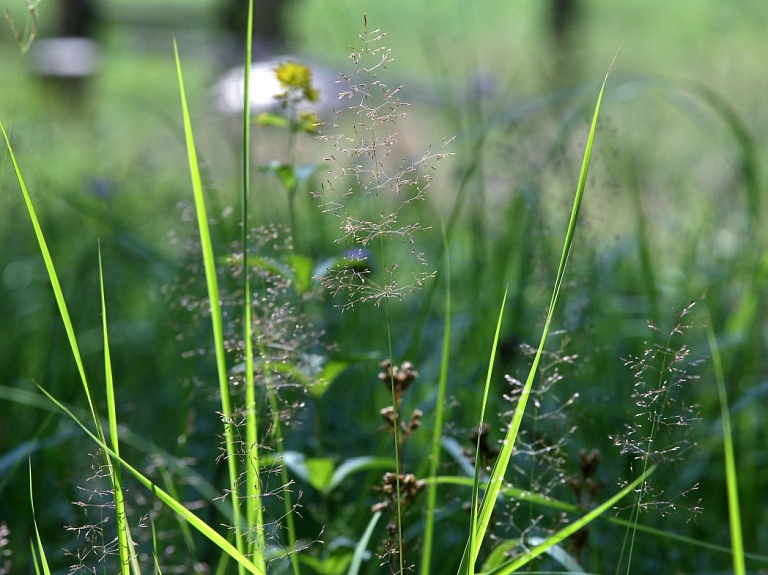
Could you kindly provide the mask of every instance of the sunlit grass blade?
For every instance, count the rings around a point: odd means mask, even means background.
[[[594,140],[599,112],[608,77],[607,73],[601,87],[594,112],[586,145],[580,175],[554,286],[540,342],[524,386],[521,392],[498,457],[493,467],[488,486],[483,498],[476,522],[473,520],[470,537],[467,546],[470,556],[463,558],[459,573],[473,574],[480,545],[486,534],[491,517],[513,450],[542,354],[545,346],[564,277],[582,202]]]
[[[122,575],[127,575],[131,570],[135,574],[140,574],[140,569],[133,545],[127,518],[120,468],[112,463],[110,456],[106,453],[105,457],[108,463],[109,475],[115,502],[116,524],[121,571]],[[110,442],[113,451],[119,455],[119,441],[113,377],[110,352],[104,283],[103,266],[100,247],[99,250],[99,271],[104,351],[105,380]]]
[[[470,531],[467,544],[460,568],[460,573],[473,571],[474,562],[483,539],[485,530],[481,526],[478,510],[480,497],[480,482],[484,471],[481,467],[480,447],[481,443],[479,439],[485,419],[485,414],[499,340],[507,296],[507,289],[505,291],[497,321],[489,362],[483,394],[480,417],[478,425],[478,439],[475,454],[475,461],[470,518]]]
[[[364,557],[374,529],[382,514],[381,512],[376,512],[372,516],[364,533],[356,545],[352,560],[348,569],[347,575],[358,575]]]
[[[92,417],[99,435],[103,440],[103,433],[98,415],[92,398],[79,347],[61,285],[46,241],[38,218],[19,165],[16,158],[8,135],[2,122],[0,122],[0,126],[14,169],[38,242],[39,247],[44,260],[46,269],[64,326],[71,349],[87,399]]]
[[[37,547],[36,549],[33,543],[31,546],[31,550],[35,566],[35,572],[39,574],[41,570],[46,575],[51,575],[51,573],[37,524],[36,517],[32,484],[32,475],[31,460],[29,463],[29,487],[30,503]]]
[[[236,536],[235,540],[238,551],[242,556],[246,551],[245,539],[242,534],[243,524],[242,514],[240,509],[238,475],[238,457],[232,419],[233,413],[228,380],[224,346],[223,323],[215,260],[197,154],[184,86],[181,65],[177,45],[174,40],[174,49],[180,94],[187,151],[201,244],[209,302],[212,326],[224,430],[226,457],[229,475],[229,486]],[[263,558],[256,556],[256,561],[263,566]]]
[[[442,350],[441,364],[435,408],[435,414],[430,457],[429,478],[432,479],[427,488],[427,501],[425,513],[425,523],[422,552],[421,569],[422,575],[430,575],[434,532],[434,524],[437,496],[437,484],[434,480],[437,475],[439,467],[441,450],[441,438],[443,430],[444,410],[446,401],[447,385],[451,344],[451,287],[450,260],[445,227],[443,226],[444,262],[444,272],[446,293],[445,298],[443,345]]]
[[[157,536],[154,521],[150,515],[150,520],[152,540],[153,556],[153,561],[154,571],[155,575],[161,575],[161,570],[158,558],[159,554]]]
[[[608,510],[642,483],[655,471],[656,466],[652,466],[632,482],[624,487],[615,495],[580,518],[570,523],[564,528],[550,536],[543,542],[530,549],[525,553],[489,572],[485,575],[506,575],[516,571],[544,553],[553,546],[560,543],[593,521]]]
[[[0,121],[0,127],[2,131],[38,242],[61,317],[77,367],[98,437],[103,443],[104,435],[101,420],[97,412],[86,375],[79,347],[69,312],[51,255],[19,165],[16,159],[6,130]],[[111,464],[110,457],[105,453],[105,460],[110,471],[110,479],[114,493],[116,506],[118,529],[118,544],[120,551],[122,574],[127,575],[130,566],[134,573],[139,573],[138,563],[132,552],[133,547],[127,525],[122,489],[119,474]],[[117,446],[117,429],[114,405],[114,397],[109,350],[103,287],[103,274],[101,274],[101,255],[99,251],[103,324],[104,328],[105,362],[110,426],[113,445]]]
[[[741,524],[741,516],[738,492],[738,480],[727,394],[722,362],[717,341],[711,319],[707,324],[707,333],[720,403],[723,432],[725,467],[731,538],[731,546],[733,553],[733,566],[735,575],[745,575],[746,572]]]
[[[250,275],[248,267],[249,239],[250,145],[251,122],[250,107],[250,84],[252,57],[253,17],[253,0],[249,0],[248,5],[246,43],[246,53],[244,65],[242,128],[243,135],[242,146],[241,237],[243,256],[242,288],[243,292],[243,334],[245,362],[246,439],[245,453],[246,461],[246,494],[247,506],[246,511],[247,525],[255,530],[255,538],[249,544],[249,553],[257,558],[262,557],[266,545],[265,541],[260,472],[261,467],[258,428],[259,417],[256,402],[256,390],[254,374],[253,325],[252,320]],[[298,562],[292,554],[291,559],[296,573],[298,573]],[[266,566],[262,559],[261,568],[266,570]]]
[[[155,484],[148,478],[124,459],[113,451],[110,446],[89,429],[65,406],[43,388],[37,387],[97,444],[101,449],[108,453],[111,458],[121,464],[124,469],[130,473],[133,477],[171,510],[183,518],[193,527],[223,552],[233,559],[245,570],[258,575],[265,575],[265,571],[262,570],[218,532],[189,510],[179,501]]]

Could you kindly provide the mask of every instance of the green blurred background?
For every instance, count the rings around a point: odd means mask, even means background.
[[[576,471],[579,448],[602,450],[605,490],[612,494],[630,464],[607,437],[620,433],[637,409],[632,400],[633,373],[621,361],[665,340],[678,311],[693,301],[708,307],[723,350],[736,430],[746,543],[750,551],[768,550],[766,408],[766,258],[764,158],[768,137],[767,4],[760,2],[619,2],[583,0],[565,27],[555,32],[550,1],[414,1],[292,0],[285,11],[285,41],[273,51],[303,57],[329,70],[351,71],[350,45],[357,46],[365,12],[369,29],[383,29],[394,59],[383,79],[392,86],[402,84],[409,115],[397,125],[403,155],[412,159],[447,136],[457,138],[418,216],[434,229],[422,242],[430,264],[440,269],[440,227],[460,198],[459,220],[450,246],[454,333],[450,383],[452,435],[464,442],[478,412],[477,401],[503,291],[509,285],[510,303],[497,374],[495,411],[505,411],[503,373],[522,378],[528,361],[518,345],[537,343],[599,83],[620,48],[607,89],[577,241],[552,347],[580,358],[561,366],[560,402],[579,392],[579,401],[543,435],[570,437],[560,479]],[[207,346],[206,325],[185,315],[172,287],[183,283],[194,260],[183,248],[194,232],[182,204],[192,201],[171,42],[176,38],[222,251],[237,234],[230,208],[238,209],[238,120],[215,109],[211,87],[238,58],[237,41],[220,29],[221,1],[99,1],[95,36],[102,50],[99,71],[76,87],[39,77],[31,64],[35,46],[22,58],[7,25],[0,28],[0,117],[9,133],[53,254],[94,386],[102,380],[97,243],[101,246],[121,422],[171,453],[196,461],[196,469],[216,484],[217,430],[211,361],[184,352]],[[66,403],[84,406],[82,391],[7,152],[0,153],[0,519],[10,530],[5,560],[26,571],[30,522],[26,456],[31,455],[39,521],[57,567],[68,564],[59,549],[79,545],[63,527],[82,521],[72,504],[96,462],[85,439],[44,402],[33,406],[36,382]],[[687,512],[643,515],[646,523],[728,546],[728,529],[716,393],[708,361],[680,401],[698,406],[686,459],[671,464],[661,480],[668,498],[699,484],[680,506],[705,508],[694,521]],[[336,458],[388,452],[376,412],[387,403],[372,361],[364,361],[345,373],[297,425],[311,425],[322,409],[325,442],[295,438],[290,448]],[[431,413],[440,358],[443,286],[432,301],[419,292],[392,306],[395,356],[415,361],[425,383],[408,397],[409,405]],[[387,354],[382,309],[364,308],[341,314],[330,297],[311,308],[312,319],[346,355]],[[727,556],[644,535],[633,572],[722,572],[730,564]],[[309,195],[319,178],[300,190],[298,240],[315,262],[348,248],[333,243],[339,226],[318,213]],[[330,502],[344,525],[328,525],[328,536],[360,537],[373,496],[362,479]],[[286,195],[266,174],[254,174],[253,223],[288,222]],[[582,559],[595,572],[615,568],[614,533],[595,527]],[[255,129],[254,163],[282,160],[283,136],[275,131]],[[39,4],[38,38],[57,34],[58,5]],[[694,358],[708,358],[701,314],[685,337]],[[330,153],[327,145],[306,137],[299,147],[299,163],[319,161]],[[18,26],[28,21],[23,1],[3,0]],[[323,526],[323,513],[308,512],[307,535]],[[423,333],[414,333],[412,319],[427,307]],[[455,532],[445,524],[444,544],[456,547]],[[568,500],[568,490],[554,480],[553,495]],[[411,457],[418,462],[421,446],[415,440]],[[491,436],[501,437],[498,417]]]

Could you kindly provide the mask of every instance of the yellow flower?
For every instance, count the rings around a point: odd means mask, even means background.
[[[300,92],[303,98],[310,102],[314,102],[318,100],[318,92],[311,84],[312,71],[308,66],[292,61],[288,61],[277,66],[276,71],[277,78],[287,92]],[[288,93],[279,96],[285,98]]]

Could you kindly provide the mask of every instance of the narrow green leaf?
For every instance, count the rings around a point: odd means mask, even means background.
[[[434,425],[431,446],[429,478],[434,480],[437,475],[440,463],[441,445],[441,440],[447,391],[447,385],[451,344],[451,328],[452,324],[451,309],[451,278],[449,245],[444,224],[442,228],[445,285],[446,293],[445,298],[443,342],[440,373],[438,383],[438,393],[436,401]],[[427,487],[427,503],[425,513],[425,520],[424,539],[422,551],[421,571],[422,575],[429,575],[431,570],[431,559],[434,536],[434,520],[437,507],[437,484],[433,481]]]
[[[235,539],[238,551],[242,555],[245,551],[244,537],[242,535],[243,522],[239,502],[239,492],[237,460],[238,452],[236,446],[231,418],[233,414],[228,381],[224,345],[223,324],[220,297],[217,278],[216,261],[214,256],[202,183],[193,132],[185,92],[178,47],[174,39],[174,48],[189,166],[192,184],[207,286],[214,342],[225,439],[226,458],[229,475],[229,485],[234,524],[237,534]]]
[[[31,459],[29,462],[29,489],[31,510],[37,545],[37,552],[39,555],[39,562],[45,575],[51,575],[51,573],[37,524],[34,504],[34,500],[32,484],[32,476]],[[35,553],[35,549],[33,544],[32,548],[32,552],[35,559],[35,569],[38,574],[40,569],[38,565],[37,555]]]
[[[358,575],[360,570],[361,565],[374,529],[382,514],[382,512],[375,512],[371,518],[366,529],[356,547],[347,575]]]
[[[487,524],[483,522],[483,509],[479,509],[479,485],[484,472],[480,464],[480,440],[476,447],[474,476],[470,517],[470,532],[464,555],[458,572],[470,574],[474,571],[474,565],[481,544],[484,537]],[[482,401],[480,418],[478,428],[478,434],[483,426],[495,359],[501,332],[501,328],[508,292],[508,287],[504,294],[498,318],[488,366]],[[478,508],[481,513],[478,515]]]
[[[740,507],[738,495],[738,478],[729,409],[723,367],[719,349],[711,319],[707,323],[707,333],[721,409],[721,415],[723,431],[724,453],[730,525],[733,566],[735,575],[745,575],[746,571],[745,564]]]
[[[105,457],[108,463],[109,475],[115,502],[116,525],[121,572],[124,575],[128,575],[132,570],[135,575],[140,574],[140,569],[134,548],[127,519],[120,468],[112,464],[111,459],[107,453]],[[119,442],[116,409],[109,341],[102,257],[100,247],[98,251],[100,288],[104,350],[105,380],[110,436],[110,443],[114,452],[119,455]]]
[[[250,191],[251,154],[250,149],[251,134],[250,101],[254,9],[253,0],[249,0],[248,4],[246,32],[246,51],[244,65],[244,79],[242,125],[243,132],[242,149],[241,236],[243,259],[242,265],[243,315],[243,337],[245,357],[246,443],[246,494],[248,503],[246,511],[247,525],[255,530],[256,535],[248,546],[257,564],[262,570],[266,570],[266,562],[264,555],[266,544],[265,538],[260,471],[262,466],[259,436],[259,415],[256,403],[256,388],[254,370],[253,330],[249,263],[250,203],[249,199]]]

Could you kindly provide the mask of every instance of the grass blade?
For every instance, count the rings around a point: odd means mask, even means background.
[[[127,575],[132,571],[137,575],[141,572],[135,552],[127,520],[120,468],[112,463],[110,454],[104,454],[108,464],[109,475],[115,502],[116,524],[121,571],[122,575]],[[119,455],[119,442],[113,378],[110,353],[103,271],[101,252],[99,247],[99,271],[104,351],[105,379],[109,429],[110,433],[110,443],[114,452]]]
[[[436,508],[437,490],[437,483],[433,481],[437,476],[440,461],[441,445],[440,441],[442,433],[445,406],[451,343],[451,292],[450,285],[451,279],[449,250],[445,228],[443,226],[443,233],[445,276],[446,291],[444,332],[441,365],[438,386],[438,393],[436,402],[434,426],[431,447],[429,477],[433,480],[428,486],[422,554],[421,569],[422,575],[429,575],[431,567],[431,558],[434,534],[434,516]]]
[[[475,461],[470,518],[470,532],[465,552],[460,567],[460,573],[468,573],[474,570],[474,563],[486,531],[481,522],[482,513],[478,514],[479,498],[481,477],[485,472],[481,469],[480,444],[479,439],[481,435],[495,360],[507,296],[507,289],[505,291],[498,317],[497,324],[491,351],[482,401],[480,419],[478,425],[478,438],[475,455]]]
[[[716,337],[710,320],[707,324],[707,334],[718,391],[721,410],[723,433],[725,466],[731,537],[731,547],[733,554],[733,566],[735,575],[745,575],[746,572],[741,524],[740,506],[738,496],[738,480],[729,410],[725,383],[722,362]]]
[[[37,546],[37,550],[33,544],[31,550],[33,555],[36,573],[40,573],[40,567],[45,575],[51,575],[51,573],[37,524],[34,503],[32,484],[32,475],[31,460],[29,463],[29,478],[30,502]],[[38,553],[39,555],[39,565],[38,562]]]
[[[372,516],[364,533],[355,548],[354,554],[346,575],[358,575],[369,542],[375,527],[383,512],[376,512]]]
[[[214,256],[202,183],[192,127],[185,92],[177,44],[174,40],[174,50],[177,70],[188,159],[196,209],[208,293],[216,359],[224,430],[226,457],[229,475],[229,487],[236,535],[235,539],[238,552],[241,556],[247,551],[242,534],[243,522],[239,502],[237,452],[231,418],[233,413],[228,382],[223,336],[223,323],[215,260]]]
[[[569,257],[585,187],[594,140],[599,112],[610,68],[601,86],[593,116],[571,214],[553,291],[540,342],[526,381],[520,396],[499,455],[493,468],[477,519],[477,524],[473,523],[467,547],[470,555],[461,561],[460,573],[473,573],[481,543],[484,539],[501,486],[513,452],[514,446],[545,345],[562,284],[567,263]]]
[[[91,414],[99,439],[104,443],[104,435],[101,420],[96,410],[86,375],[79,347],[61,285],[43,232],[19,165],[14,154],[8,135],[1,121],[0,128],[3,134],[36,236],[58,307],[59,314],[62,319],[85,393]],[[127,575],[129,564],[135,573],[139,573],[138,563],[132,552],[133,547],[127,525],[121,483],[118,471],[112,466],[109,455],[105,451],[105,461],[110,472],[110,479],[115,498],[118,529],[118,543],[121,561],[122,574]],[[117,429],[114,405],[114,398],[105,309],[101,257],[99,251],[99,260],[105,352],[105,363],[110,426],[113,445],[117,446]]]
[[[248,5],[246,43],[246,53],[244,65],[242,167],[241,214],[241,239],[243,254],[243,334],[245,361],[246,440],[246,496],[248,503],[246,510],[247,525],[255,529],[255,540],[249,544],[249,551],[256,559],[262,570],[267,570],[264,558],[265,540],[261,486],[259,474],[261,468],[258,429],[258,413],[256,403],[256,387],[254,379],[253,327],[251,311],[251,293],[250,276],[248,268],[249,239],[250,144],[250,78],[252,59],[253,15],[253,0],[249,0]],[[292,553],[291,559],[295,572],[298,573],[298,562]]]

